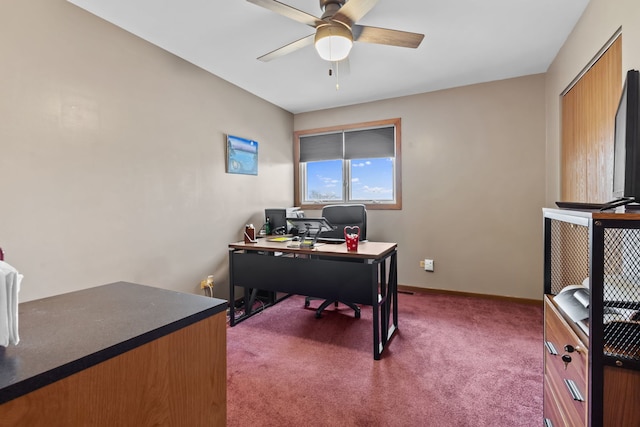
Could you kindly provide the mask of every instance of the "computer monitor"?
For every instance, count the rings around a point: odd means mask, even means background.
[[[288,229],[287,227],[286,214],[286,208],[272,208],[270,209],[265,209],[265,225],[268,221],[270,224],[270,231],[266,234],[286,234]]]
[[[287,222],[287,218],[295,217],[293,218],[303,217],[304,212],[297,207],[292,207],[288,208],[273,208],[265,209],[265,225],[268,217],[271,228],[269,234],[290,234],[292,231],[291,225]]]

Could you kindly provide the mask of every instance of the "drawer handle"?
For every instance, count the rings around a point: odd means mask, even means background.
[[[573,400],[582,402],[585,400],[584,399],[578,388],[576,384],[573,380],[568,379],[564,379],[565,384],[567,387],[569,391],[572,396]]]
[[[558,353],[554,345],[549,341],[545,341],[545,346],[548,352],[552,355],[558,355]]]
[[[546,418],[544,418],[544,427],[553,427],[553,424],[550,419]]]

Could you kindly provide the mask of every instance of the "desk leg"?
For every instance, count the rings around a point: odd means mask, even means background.
[[[374,274],[375,281],[374,286],[373,326],[374,340],[374,359],[379,360],[382,352],[391,338],[397,330],[398,322],[397,278],[397,252],[391,253],[389,270],[387,274],[386,259],[384,259],[374,265],[377,270],[377,275]]]
[[[390,273],[390,286],[391,292],[393,296],[393,321],[394,329],[397,329],[398,325],[398,295],[397,272],[397,252],[394,252],[391,258]]]
[[[379,268],[380,274],[380,279],[381,309],[382,313],[381,324],[381,329],[383,333],[381,338],[382,344],[382,349],[386,345],[388,337],[390,311],[389,310],[389,299],[391,296],[389,290],[386,272],[386,262],[384,259],[380,264]]]
[[[258,290],[257,288],[252,288],[254,289],[244,287],[245,310],[245,314],[247,315],[251,315],[252,313],[253,307],[257,296]]]
[[[230,248],[229,253],[229,293],[230,297],[229,304],[229,323],[231,327],[235,326],[235,290],[233,273],[234,269],[233,266],[234,250]]]
[[[374,360],[380,360],[381,353],[380,336],[380,297],[378,279],[378,274],[372,274],[372,291],[373,333],[373,342]],[[371,268],[375,269],[376,273],[378,273],[379,265],[375,262],[371,264]]]
[[[386,324],[385,328],[386,333],[385,344],[394,334],[397,330],[398,326],[398,304],[397,281],[397,252],[394,252],[391,257],[387,282],[387,301],[385,307],[386,313],[385,311]],[[392,323],[390,324],[391,315],[393,315]]]

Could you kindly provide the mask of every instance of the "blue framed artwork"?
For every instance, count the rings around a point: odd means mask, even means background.
[[[230,135],[227,135],[227,159],[226,168],[227,173],[239,174],[258,175],[258,142],[251,140]]]

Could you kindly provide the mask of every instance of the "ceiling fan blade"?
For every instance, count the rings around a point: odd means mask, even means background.
[[[257,5],[299,22],[310,26],[314,28],[321,24],[325,24],[325,22],[318,18],[305,12],[287,5],[276,0],[246,0],[249,2]]]
[[[315,33],[305,37],[288,44],[268,53],[257,58],[259,61],[267,62],[272,60],[278,58],[314,43]]]
[[[343,23],[350,27],[356,22],[357,22],[363,17],[377,4],[378,0],[349,0],[333,15],[332,19]]]
[[[360,42],[371,43],[411,48],[417,48],[424,38],[424,34],[414,33],[396,30],[374,27],[368,26],[354,25],[352,29],[354,40]]]

